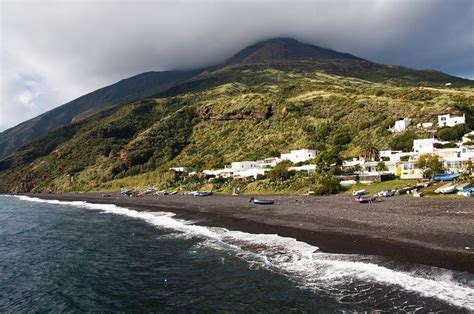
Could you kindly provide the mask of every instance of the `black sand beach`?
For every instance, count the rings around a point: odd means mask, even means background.
[[[474,273],[474,201],[469,198],[437,198],[433,197],[417,198],[406,196],[387,198],[378,203],[366,204],[355,203],[353,196],[339,195],[322,197],[306,196],[272,196],[276,205],[260,206],[249,203],[250,196],[213,195],[208,197],[200,197],[179,195],[131,197],[123,196],[116,193],[104,198],[101,193],[68,193],[66,194],[27,194],[27,196],[68,201],[85,201],[95,203],[110,203],[138,210],[155,211],[168,211],[176,213],[177,217],[195,221],[199,225],[216,226],[253,233],[271,233],[294,238],[319,247],[323,251],[328,252],[365,254],[385,256],[401,262],[410,262]]]

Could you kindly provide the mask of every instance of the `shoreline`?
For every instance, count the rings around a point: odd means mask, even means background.
[[[373,255],[387,257],[402,263],[414,263],[474,273],[474,201],[467,199],[449,199],[411,198],[403,196],[387,199],[380,203],[368,204],[359,204],[354,202],[352,197],[344,195],[318,197],[304,196],[272,196],[277,204],[270,206],[256,206],[248,202],[249,196],[237,196],[217,195],[202,197],[176,195],[168,196],[146,196],[138,198],[128,197],[115,193],[110,197],[103,197],[98,193],[33,194],[29,193],[24,196],[67,201],[85,201],[90,203],[111,204],[141,211],[164,211],[176,213],[176,218],[194,221],[197,225],[219,227],[257,234],[261,233],[274,234],[295,239],[318,247],[322,252],[335,253]]]

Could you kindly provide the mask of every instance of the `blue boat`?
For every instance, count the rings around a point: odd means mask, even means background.
[[[457,173],[442,173],[444,174],[439,174],[435,175],[434,180],[437,181],[451,181],[459,177],[460,175]]]
[[[474,195],[474,188],[469,187],[467,188],[466,188],[458,192],[457,194],[462,196],[473,197]]]

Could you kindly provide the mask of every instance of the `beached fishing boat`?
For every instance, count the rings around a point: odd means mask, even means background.
[[[377,198],[373,196],[360,196],[355,199],[355,200],[360,203],[372,203],[377,201]]]
[[[358,190],[353,192],[352,195],[355,196],[360,196],[365,194],[368,192],[364,189],[360,190]]]
[[[444,174],[439,174],[435,175],[434,180],[437,181],[451,181],[459,177],[461,175],[457,173],[442,173]]]
[[[156,192],[156,190],[154,189],[148,189],[142,192],[143,196],[144,195],[150,194],[154,192]]]
[[[443,187],[439,189],[439,193],[444,194],[450,194],[454,192],[456,188],[455,187],[454,185],[446,185],[448,186],[443,186]]]
[[[273,200],[260,200],[252,198],[250,201],[251,202],[252,202],[257,205],[272,205],[276,202]]]
[[[459,191],[457,194],[463,196],[470,197],[474,197],[474,188],[468,187],[469,188],[464,188],[464,189]]]
[[[458,184],[455,186],[458,191],[460,191],[471,188],[471,183],[467,182],[465,183]]]
[[[391,197],[395,195],[397,191],[395,190],[388,190],[386,191],[382,191],[378,193],[378,196],[383,197]]]
[[[128,195],[132,194],[133,190],[129,189],[121,189],[120,192],[120,194],[124,195]]]
[[[213,194],[211,191],[201,191],[203,192],[198,192],[194,195],[200,197],[209,196]]]

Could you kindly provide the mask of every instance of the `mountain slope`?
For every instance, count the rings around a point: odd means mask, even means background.
[[[320,60],[339,59],[364,60],[352,55],[313,45],[302,43],[294,39],[288,38],[276,38],[259,42],[242,50],[225,62],[225,65],[240,64],[249,64],[267,61],[286,60]]]
[[[370,141],[380,149],[391,148],[407,137],[398,138],[387,130],[400,117],[411,118],[414,124],[421,122],[436,122],[436,115],[445,113],[460,114],[465,113],[472,123],[474,114],[474,82],[431,70],[415,70],[403,67],[378,64],[355,57],[292,41],[277,39],[255,45],[266,49],[247,48],[230,59],[227,64],[208,70],[145,99],[109,109],[47,132],[41,137],[22,147],[14,154],[0,161],[0,191],[76,191],[114,189],[124,186],[139,187],[153,185],[164,189],[186,183],[188,189],[195,189],[208,181],[181,180],[166,171],[173,166],[188,166],[192,171],[220,167],[233,161],[259,159],[292,149],[304,147],[318,149],[322,156],[347,158],[358,156],[361,146]],[[407,138],[431,136],[427,131],[415,128]],[[288,189],[295,191],[308,189],[299,181]],[[283,187],[259,186],[258,191],[276,190]],[[122,86],[122,98],[129,97],[131,91]],[[448,88],[444,87],[446,82],[454,83]]]
[[[20,147],[31,140],[38,138],[47,131],[87,117],[105,109],[124,104],[153,95],[178,83],[188,79],[202,71],[195,70],[193,71],[179,71],[147,72],[122,80],[112,85],[102,88],[78,98],[41,115],[0,133],[0,159],[14,152]]]
[[[174,186],[176,178],[166,171],[171,166],[188,166],[192,171],[220,167],[233,161],[263,158],[292,149],[306,147],[346,157],[356,156],[364,143],[371,141],[381,149],[389,148],[395,137],[386,129],[400,117],[412,118],[414,123],[436,121],[436,115],[447,112],[458,114],[467,110],[474,112],[474,89],[468,87],[446,90],[442,88],[425,88],[395,85],[387,82],[374,82],[315,71],[285,71],[244,65],[227,67],[204,74],[151,98],[135,102],[60,129],[22,148],[15,154],[0,162],[0,191],[74,191],[116,189],[122,186],[137,187],[151,185],[164,188]],[[295,183],[294,190],[308,188]],[[417,130],[417,136],[428,136],[421,130]]]

